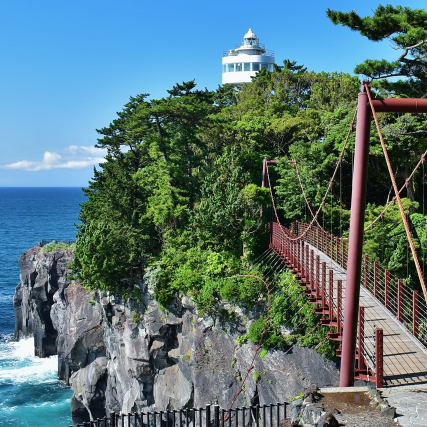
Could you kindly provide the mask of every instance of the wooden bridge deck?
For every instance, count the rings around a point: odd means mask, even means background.
[[[420,383],[427,383],[427,349],[365,288],[361,287],[360,292],[359,305],[365,307],[365,347],[370,354],[374,354],[374,346],[375,328],[382,328],[384,340],[384,382],[386,386],[391,386],[415,384]],[[346,272],[343,268],[322,252],[313,246],[309,245],[310,249],[313,249],[315,255],[319,255],[321,262],[326,262],[327,268],[334,270],[334,294],[336,297],[336,283],[338,279],[342,280],[343,298],[345,301]]]
[[[364,346],[367,353],[373,357],[374,353],[375,328],[383,328],[384,347],[384,386],[392,386],[427,383],[427,350],[369,291],[361,286],[359,304],[364,307],[365,312],[364,319],[365,341]],[[320,263],[325,262],[327,270],[332,270],[334,278],[334,306],[337,302],[337,281],[342,280],[342,289],[343,301],[345,300],[346,272],[341,266],[315,247],[305,242],[314,253],[320,257]],[[344,302],[341,307],[344,311]]]

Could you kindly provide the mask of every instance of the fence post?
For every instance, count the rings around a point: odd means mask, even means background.
[[[285,236],[284,239],[284,253],[283,253],[285,260],[289,259],[289,240],[287,236]]]
[[[378,295],[377,289],[378,273],[378,262],[376,261],[374,261],[374,295],[377,299]]]
[[[206,427],[211,427],[211,415],[210,406],[208,403],[206,406]]]
[[[335,260],[338,264],[339,262],[339,237],[335,237],[336,253],[336,258]]]
[[[324,232],[325,231],[321,230],[321,251],[324,252]]]
[[[311,291],[315,290],[314,289],[315,274],[314,267],[314,250],[311,250],[310,262],[311,278]]]
[[[305,258],[305,244],[303,240],[301,240],[301,263],[302,267],[301,276],[302,279],[306,277],[306,273]]]
[[[364,259],[364,287],[367,288],[368,288],[368,256],[369,255],[365,254]]]
[[[375,353],[376,357],[376,387],[381,389],[384,385],[383,372],[383,329],[377,327],[375,331],[376,345]]]
[[[341,315],[341,310],[342,290],[342,280],[338,280],[337,283],[337,332],[340,336],[342,334]]]
[[[397,317],[398,321],[402,322],[402,287],[403,283],[402,279],[398,279],[398,286],[397,299],[398,297]]]
[[[295,243],[290,236],[290,261],[292,268],[292,270],[295,270]]]
[[[364,359],[363,355],[364,349],[364,308],[363,306],[359,306],[359,323],[358,332],[359,338],[358,359],[358,369],[361,370],[364,368]]]
[[[319,294],[320,278],[320,257],[318,254],[316,257],[316,294],[316,303],[319,298]]]
[[[389,287],[390,275],[389,270],[386,269],[385,272],[385,308],[388,309],[389,307]]]
[[[329,270],[329,304],[328,302],[329,308],[329,318],[331,323],[333,320],[333,269]]]
[[[323,262],[322,265],[322,307],[323,309],[322,314],[323,312],[322,317],[324,317],[324,313],[326,305],[326,262]]]
[[[418,312],[419,308],[418,303],[418,291],[414,290],[413,293],[413,311],[412,309],[413,317],[413,334],[416,338],[418,335]]]
[[[116,421],[115,413],[114,411],[110,413],[111,427],[116,427],[116,425],[115,421]]]
[[[214,425],[215,427],[219,427],[219,405],[215,405],[214,408]]]
[[[343,259],[342,263],[343,262],[342,266],[345,270],[347,267],[347,257],[346,244],[345,240],[342,240],[342,243]]]

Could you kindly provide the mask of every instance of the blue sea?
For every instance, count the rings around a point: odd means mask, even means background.
[[[19,427],[64,427],[72,425],[70,410],[71,389],[57,379],[57,356],[41,359],[34,356],[33,339],[27,339],[17,342],[13,342],[14,323],[13,296],[15,287],[19,282],[19,272],[18,259],[22,252],[34,246],[43,239],[71,240],[75,238],[80,205],[85,199],[81,188],[12,188],[0,187],[0,427],[12,426]]]

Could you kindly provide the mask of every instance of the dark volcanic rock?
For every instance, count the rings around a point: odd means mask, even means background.
[[[224,408],[228,408],[236,394],[235,406],[258,403],[263,404],[288,401],[313,383],[323,385],[336,383],[338,376],[335,364],[321,357],[312,349],[296,347],[287,352],[277,350],[268,352],[261,360],[256,353],[257,347],[249,343],[237,345],[238,328],[248,327],[247,316],[237,316],[239,325],[222,324],[209,318],[199,318],[194,308],[185,303],[186,309],[179,303],[167,310],[161,309],[153,299],[150,292],[143,293],[142,309],[129,302],[124,302],[109,295],[102,296],[93,304],[103,309],[103,339],[107,364],[103,364],[103,370],[94,370],[93,365],[98,359],[74,374],[70,379],[76,399],[87,408],[88,413],[92,413],[95,404],[94,397],[98,394],[105,395],[105,404],[109,411],[126,413],[137,411],[177,409],[185,407],[203,407],[207,404],[217,404]],[[106,381],[105,389],[99,386],[100,377]],[[245,385],[241,391],[242,379],[246,376]],[[142,315],[136,316],[137,308]],[[68,304],[74,304],[69,297]]]
[[[41,357],[46,357],[57,354],[56,345],[57,331],[54,327],[50,315],[55,292],[61,293],[69,283],[66,278],[67,265],[72,258],[72,252],[68,250],[59,250],[52,252],[42,253],[42,247],[38,246],[23,253],[19,259],[19,264],[21,272],[20,281],[16,289],[13,302],[15,313],[15,338],[34,336],[35,344],[35,354]]]
[[[339,379],[335,363],[324,359],[312,349],[295,347],[286,351],[277,350],[269,351],[262,359],[258,355],[257,346],[250,343],[236,344],[236,338],[247,332],[250,322],[257,318],[257,314],[226,305],[221,308],[225,314],[233,309],[234,315],[231,321],[198,316],[193,303],[185,296],[166,309],[160,307],[154,299],[152,290],[141,281],[138,302],[132,298],[126,301],[107,293],[88,292],[78,284],[65,280],[66,266],[72,254],[66,251],[42,254],[35,248],[24,253],[20,258],[21,278],[14,300],[16,316],[16,337],[35,335],[37,354],[44,356],[58,353],[59,377],[69,382],[74,393],[71,405],[73,421],[77,423],[100,417],[111,411],[126,413],[140,411],[203,407],[207,404],[217,404],[227,409],[235,397],[234,406],[288,401],[315,382],[318,386],[335,385]]]

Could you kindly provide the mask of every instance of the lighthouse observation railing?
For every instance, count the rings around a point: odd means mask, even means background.
[[[175,410],[144,412],[125,414],[120,414],[113,412],[103,418],[78,424],[75,427],[177,427],[236,427],[240,426],[273,427],[280,427],[281,421],[288,420],[288,402],[265,405],[255,405],[226,410],[221,408],[217,405],[213,406],[207,404],[205,408],[196,408]]]
[[[267,49],[256,46],[252,46],[255,49],[252,50],[257,51],[262,51],[261,55],[275,58],[275,52],[272,50]],[[233,56],[237,56],[239,55],[239,51],[237,51],[233,49],[234,50],[223,51],[223,57]],[[249,46],[247,47],[250,48],[251,46]]]

